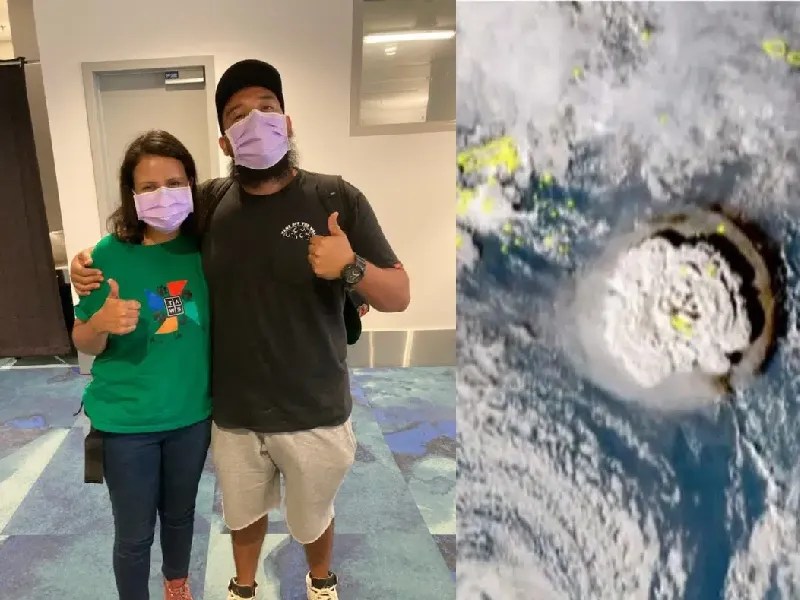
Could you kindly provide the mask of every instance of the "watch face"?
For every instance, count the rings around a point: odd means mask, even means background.
[[[347,285],[355,285],[363,278],[365,270],[365,265],[364,260],[357,256],[355,263],[346,265],[341,276]]]
[[[361,276],[361,272],[356,265],[351,265],[346,266],[344,270],[344,279],[347,284],[353,284],[358,282]]]

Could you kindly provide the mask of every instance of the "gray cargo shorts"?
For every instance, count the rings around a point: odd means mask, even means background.
[[[282,500],[287,527],[293,538],[303,545],[314,542],[326,531],[334,516],[334,500],[355,459],[356,439],[350,419],[342,425],[288,433],[259,433],[241,429],[227,429],[212,425],[211,449],[216,473],[222,491],[223,517],[228,528],[235,531],[251,525],[279,506]],[[284,497],[281,499],[281,475],[284,481]]]

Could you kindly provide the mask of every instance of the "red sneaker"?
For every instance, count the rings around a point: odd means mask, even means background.
[[[164,600],[193,600],[188,580],[187,578],[168,581],[164,580]]]

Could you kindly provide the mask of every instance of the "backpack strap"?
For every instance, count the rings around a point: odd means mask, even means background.
[[[340,176],[319,174],[314,174],[316,192],[320,202],[329,215],[335,212],[339,212],[339,223],[343,231],[349,234],[352,224],[353,215],[347,204],[346,199],[343,180]]]
[[[198,223],[200,231],[205,232],[210,224],[212,217],[220,203],[230,190],[235,182],[232,178],[228,177],[211,179],[198,187],[198,192],[201,197],[201,205],[203,208],[198,217]]]
[[[343,231],[347,234],[351,231],[354,215],[347,205],[343,180],[340,176],[313,174],[315,187],[318,198],[328,215],[339,212],[339,223]],[[344,289],[343,319],[345,324],[348,345],[354,345],[359,339],[362,332],[362,322],[357,308],[364,300],[354,298],[355,292]]]

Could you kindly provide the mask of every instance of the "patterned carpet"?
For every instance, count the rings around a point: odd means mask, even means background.
[[[334,567],[340,576],[340,596],[345,600],[416,599],[444,600],[455,597],[455,381],[453,368],[359,369],[353,373],[354,423],[359,442],[356,463],[337,499]],[[73,417],[87,379],[68,364],[50,364],[42,360],[0,363],[0,600],[50,598],[81,600],[102,590],[102,597],[115,597],[111,564],[112,522],[106,487],[82,484],[82,442],[86,419]],[[192,581],[196,599],[224,599],[233,568],[229,537],[220,517],[220,497],[209,460],[198,497]],[[290,540],[280,514],[272,515],[259,577],[259,600],[304,599],[305,563],[302,548]],[[160,598],[160,552],[157,539],[152,554],[151,597]]]

